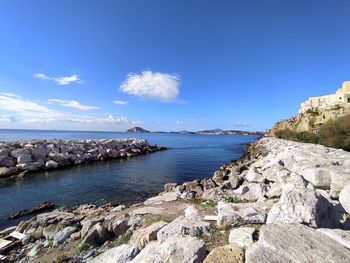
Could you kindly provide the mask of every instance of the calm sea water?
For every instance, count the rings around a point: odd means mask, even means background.
[[[0,130],[0,141],[6,141],[55,138],[59,139],[95,139],[118,138],[128,138],[132,137],[146,139],[149,143],[170,148],[165,151],[135,157],[125,160],[112,160],[104,162],[97,162],[53,171],[39,172],[17,180],[0,179],[0,228],[10,224],[4,218],[8,215],[22,209],[30,208],[44,201],[54,202],[56,206],[70,206],[90,202],[99,204],[111,201],[123,203],[131,203],[143,200],[148,197],[162,191],[164,184],[168,182],[176,182],[180,183],[200,178],[209,177],[223,164],[235,159],[239,159],[243,154],[246,144],[256,140],[258,136],[220,135],[197,135],[158,133],[143,133],[91,132],[61,131],[6,130]]]

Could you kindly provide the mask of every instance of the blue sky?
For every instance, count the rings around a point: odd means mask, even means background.
[[[265,130],[275,122],[295,115],[301,102],[311,96],[333,93],[346,80],[350,80],[350,2],[346,0],[291,0],[246,0],[238,1],[176,0],[78,1],[0,0],[0,128],[64,129],[122,131],[136,125],[152,130],[196,130],[212,128],[254,130]]]

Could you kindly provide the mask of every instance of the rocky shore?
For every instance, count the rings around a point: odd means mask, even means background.
[[[216,263],[245,262],[249,263],[272,262],[348,262],[350,258],[350,226],[349,222],[350,202],[350,153],[317,145],[299,143],[272,138],[263,138],[250,145],[244,158],[221,167],[212,177],[182,184],[171,183],[164,185],[164,192],[143,202],[127,208],[122,205],[109,204],[104,206],[87,205],[71,208],[62,208],[36,216],[13,227],[0,232],[0,252],[6,262],[119,262],[143,262],[162,263],[167,262]]]
[[[27,172],[46,170],[53,169],[60,167],[74,165],[101,160],[132,157],[132,156],[164,150],[165,148],[150,145],[147,141],[138,139],[106,139],[104,140],[40,140],[9,142],[0,142],[0,177],[8,177],[14,175],[22,175]]]

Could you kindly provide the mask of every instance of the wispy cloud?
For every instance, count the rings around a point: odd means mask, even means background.
[[[153,72],[148,70],[138,74],[130,73],[125,81],[121,84],[120,89],[122,92],[142,98],[152,99],[164,102],[170,102],[175,101],[179,93],[179,87],[180,79],[178,75],[165,73]]]
[[[53,99],[49,99],[48,102],[52,104],[58,104],[62,106],[69,107],[77,109],[84,111],[92,110],[96,109],[100,108],[96,106],[92,106],[84,105],[80,104],[80,102],[73,100],[69,100]]]
[[[128,101],[116,100],[114,100],[113,103],[119,105],[125,105],[129,103]]]
[[[177,120],[176,123],[178,125],[183,125],[185,123],[183,121],[179,120]]]
[[[7,123],[12,123],[16,121],[16,120],[13,116],[9,115],[0,115],[0,123],[5,123],[9,124]]]
[[[16,118],[11,115],[6,115],[0,116],[0,121],[3,123],[30,124],[65,123],[63,124],[72,123],[82,124],[86,123],[110,125],[129,125],[142,124],[142,121],[134,120],[130,120],[126,117],[120,116],[114,116],[110,114],[107,116],[83,115],[70,114],[54,110],[51,109],[36,102],[31,101],[14,94],[0,93],[0,110],[16,115]],[[93,107],[78,104],[81,106],[86,107]]]
[[[68,85],[71,83],[82,83],[82,81],[78,75],[74,75],[61,77],[52,77],[45,75],[47,74],[40,73],[36,73],[32,75],[34,76],[33,77],[37,78],[37,79],[54,81],[55,82],[59,85]]]

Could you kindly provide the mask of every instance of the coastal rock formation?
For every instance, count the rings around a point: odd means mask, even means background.
[[[272,138],[263,138],[249,146],[244,158],[221,167],[212,177],[181,184],[169,183],[164,186],[164,192],[141,203],[130,206],[108,204],[103,206],[83,205],[72,208],[63,208],[35,216],[29,220],[23,221],[14,229],[13,227],[0,232],[0,239],[5,246],[0,251],[9,261],[34,262],[52,262],[52,255],[59,256],[64,250],[66,262],[171,262],[175,263],[190,262],[268,262],[308,262],[312,263],[331,262],[347,262],[350,257],[350,227],[348,205],[348,192],[350,164],[350,153],[318,145],[306,144]],[[20,241],[14,246],[14,235]]]
[[[147,141],[139,139],[107,139],[105,140],[39,140],[12,142],[0,142],[0,177],[5,177],[20,173],[33,171],[53,169],[64,166],[80,164],[100,160],[105,160],[115,158],[125,158],[147,153],[151,153],[157,151],[166,149],[165,148],[150,145]]]
[[[316,132],[323,124],[329,120],[335,119],[341,117],[345,115],[350,114],[350,81],[347,81],[342,84],[342,87],[337,90],[336,93],[328,95],[316,97],[312,97],[307,100],[301,104],[299,111],[297,115],[288,120],[284,120],[277,123],[273,126],[269,134],[272,136],[276,136],[276,132],[287,129],[297,132],[301,132],[305,131],[312,132]]]

